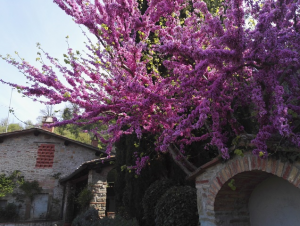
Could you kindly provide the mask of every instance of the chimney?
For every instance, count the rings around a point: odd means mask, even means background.
[[[53,117],[49,116],[44,116],[42,120],[42,129],[46,130],[50,132],[54,132],[54,127],[48,127],[47,125],[52,123],[54,122]]]
[[[91,141],[91,145],[95,147],[98,147],[98,140],[97,136],[94,136]]]

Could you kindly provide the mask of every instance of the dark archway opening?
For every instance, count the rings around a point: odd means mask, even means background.
[[[107,185],[106,202],[106,216],[110,217],[114,217],[116,212],[116,208],[115,193],[114,185],[116,174],[116,169],[113,169],[109,171],[107,177]]]
[[[228,226],[226,225],[235,226],[250,226],[250,217],[248,205],[250,195],[256,186],[269,177],[273,175],[272,174],[257,170],[240,173],[229,179],[222,187],[216,196],[214,204],[215,217],[217,225]]]
[[[76,201],[78,198],[80,193],[83,189],[87,187],[88,183],[88,179],[87,178],[85,179],[77,182],[74,187],[74,198],[75,202],[74,200],[73,214],[73,218],[75,218],[77,216],[83,211],[82,206],[80,206],[80,204]]]

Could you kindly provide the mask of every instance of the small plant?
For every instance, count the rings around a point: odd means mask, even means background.
[[[232,178],[228,184],[228,185],[234,192],[236,189],[235,182],[234,178],[233,180]]]
[[[94,224],[91,226],[138,226],[138,221],[137,223],[136,219],[128,219],[130,220],[125,219],[118,215],[117,214],[114,218],[106,217],[105,217],[98,222],[98,224]]]
[[[157,203],[160,198],[170,187],[174,186],[174,182],[171,180],[167,179],[164,180],[160,180],[156,181],[150,185],[148,189],[145,192],[142,202],[144,212],[144,216],[145,222],[147,226],[151,226],[155,225],[154,216],[155,207]]]
[[[155,225],[158,226],[197,226],[199,220],[197,212],[197,206],[196,199],[197,201],[196,193],[196,189],[188,186],[174,186],[169,189],[159,200],[155,208]]]
[[[20,171],[15,171],[10,175],[8,176],[4,174],[0,174],[0,198],[5,196],[13,192],[16,187],[24,182],[23,178],[24,177],[20,176]]]
[[[79,194],[75,201],[80,205],[80,207],[81,211],[82,211],[86,210],[89,206],[90,202],[93,198],[94,196],[91,190],[87,187],[85,187]]]
[[[125,219],[119,215],[117,215],[113,218],[107,217],[105,217],[101,219],[99,218],[97,210],[93,208],[89,208],[89,209],[75,218],[72,223],[72,226],[138,226],[138,222],[134,219],[128,219],[130,220]]]
[[[57,173],[52,175],[53,178],[55,179],[59,179],[61,174],[60,172]]]
[[[42,189],[39,185],[38,181],[34,180],[35,181],[24,181],[19,187],[24,193],[24,195],[32,200],[35,194],[41,193]]]
[[[88,210],[83,213],[79,215],[73,220],[72,225],[73,226],[98,226],[98,223],[100,219],[98,213],[98,211],[94,208],[89,208]]]

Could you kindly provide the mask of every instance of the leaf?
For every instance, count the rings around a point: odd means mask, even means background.
[[[239,156],[243,157],[244,155],[243,151],[240,149],[235,149],[234,153]]]
[[[234,192],[236,190],[235,181],[236,180],[232,179],[231,180],[228,184],[228,185]]]

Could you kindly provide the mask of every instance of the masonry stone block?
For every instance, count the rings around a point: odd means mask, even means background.
[[[279,160],[271,159],[262,159],[247,152],[244,157],[236,157],[228,161],[224,164],[220,163],[209,168],[204,173],[200,174],[196,177],[197,199],[199,217],[201,225],[218,226],[234,225],[239,226],[250,226],[250,220],[248,206],[248,200],[253,190],[259,183],[267,178],[272,174],[283,178],[300,188],[300,162],[296,162],[292,164],[288,162],[283,163]],[[236,191],[232,191],[229,187],[227,182],[232,178],[237,178],[237,186]],[[222,203],[216,207],[216,201],[222,197]],[[239,186],[244,187],[241,191]]]
[[[63,137],[48,135],[41,133],[37,136],[35,136],[32,131],[31,133],[16,134],[5,137],[4,142],[0,144],[0,172],[8,175],[17,170],[21,171],[21,175],[24,176],[25,181],[30,181],[37,180],[42,189],[42,193],[46,193],[51,194],[48,204],[50,211],[57,209],[59,210],[59,214],[54,214],[48,213],[47,216],[51,216],[60,219],[61,215],[60,211],[62,206],[63,188],[58,182],[59,178],[70,174],[84,162],[95,158],[95,150],[79,145],[75,143],[71,143],[67,146],[65,146]],[[25,219],[25,214],[29,215],[30,220],[32,216],[28,212],[32,206],[28,205],[25,205],[21,203],[20,214],[20,220]],[[4,197],[9,202],[18,202],[13,196]]]
[[[293,183],[295,179],[299,172],[297,168],[293,166],[289,176],[288,176],[287,180],[291,183]]]

